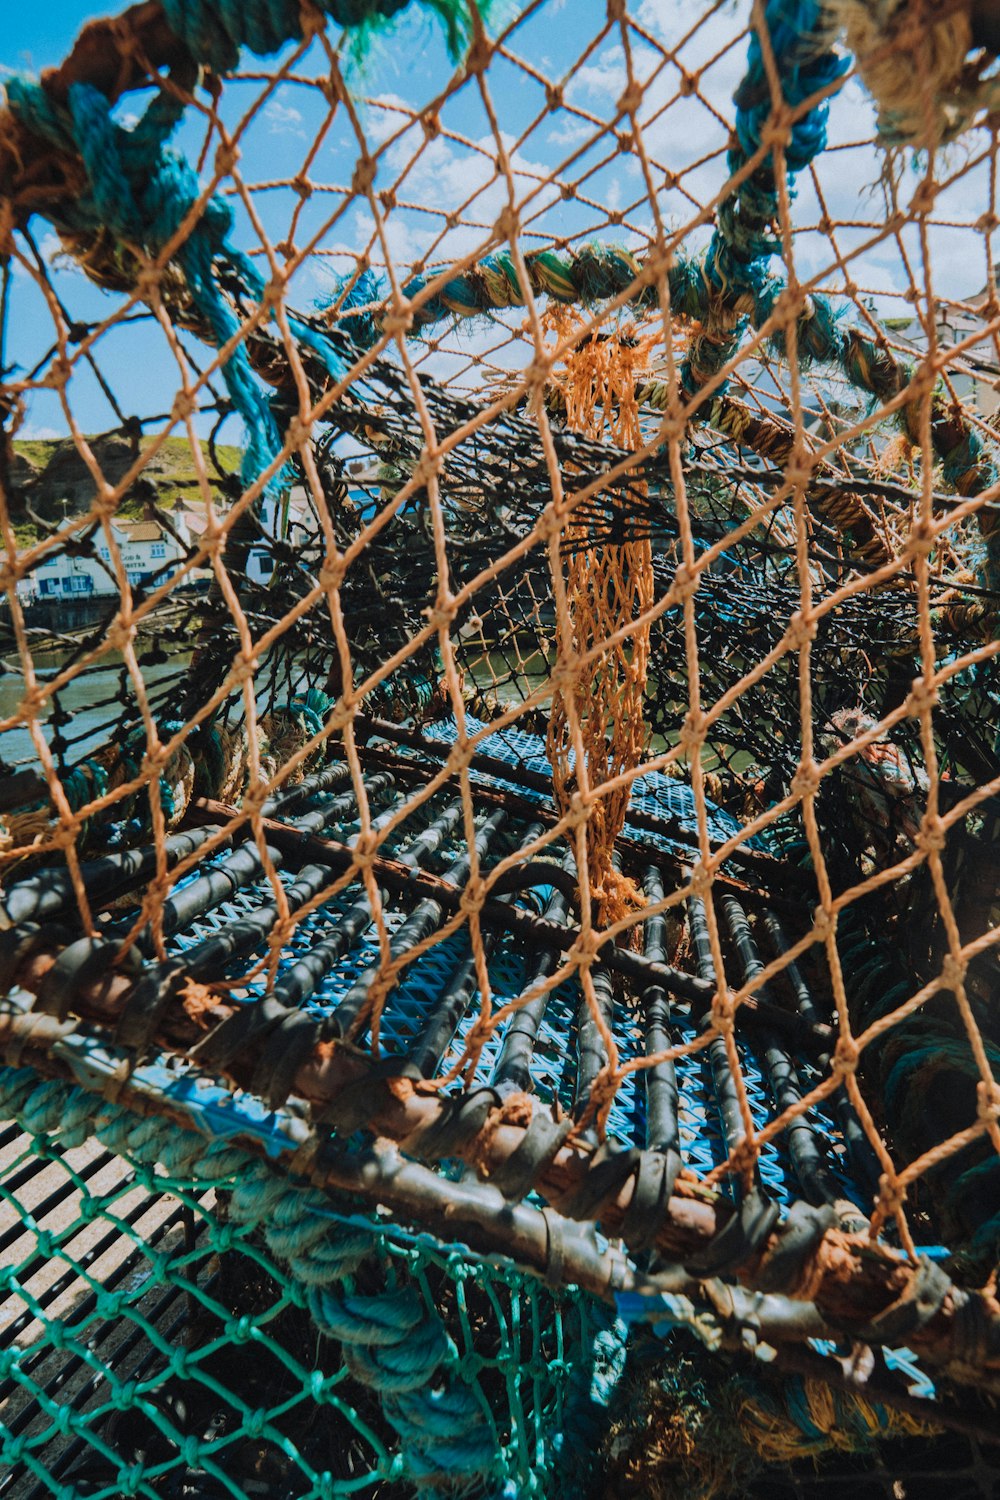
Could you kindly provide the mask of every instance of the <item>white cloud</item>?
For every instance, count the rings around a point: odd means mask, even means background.
[[[381,145],[402,129],[407,128],[412,132],[417,128],[406,124],[414,112],[413,103],[397,93],[382,91],[376,100],[366,101],[360,111],[360,117],[365,136],[370,144]]]
[[[58,256],[63,258],[62,264],[65,259],[65,253],[58,235],[53,232],[46,232],[38,242],[39,253],[45,264],[51,266],[56,260]]]
[[[596,59],[585,64],[573,71],[566,92],[574,102],[579,102],[579,94],[602,97],[616,101],[625,89],[627,81],[627,74],[624,53],[621,46],[616,44],[597,54]]]
[[[293,134],[305,140],[306,133],[303,127],[303,117],[301,111],[293,106],[283,103],[279,98],[271,98],[263,109],[263,116],[267,120],[271,134]]]
[[[82,275],[79,266],[72,256],[65,251],[57,234],[52,231],[47,231],[35,240],[39,255],[50,276],[63,275]],[[33,279],[33,273],[18,258],[13,258],[11,263],[12,275],[25,281]],[[24,246],[25,259],[33,266],[33,258]]]
[[[407,132],[406,137],[392,143],[381,159],[376,191],[394,188],[400,205],[383,215],[383,231],[390,259],[401,271],[430,254],[435,263],[459,259],[488,246],[496,219],[508,203],[508,184],[495,163],[496,144],[492,135],[482,135],[468,147],[442,136],[424,143],[422,132]],[[557,188],[539,189],[552,169],[541,160],[514,149],[514,140],[510,135],[502,137],[510,156],[511,176],[518,204],[531,197],[531,214],[560,197]],[[338,228],[337,240],[325,242],[323,249],[343,249],[355,255],[367,252],[375,228],[368,206],[360,201]],[[459,217],[448,227],[438,210],[450,210]],[[381,260],[382,247],[377,241],[371,253]],[[430,212],[407,208],[406,204],[426,205]]]
[[[595,127],[589,122],[572,115],[566,115],[560,124],[549,131],[546,137],[547,143],[554,146],[560,146],[574,148],[578,146],[593,133]]]

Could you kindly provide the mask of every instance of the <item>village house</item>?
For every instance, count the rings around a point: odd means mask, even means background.
[[[62,549],[52,551],[29,575],[17,583],[18,595],[24,605],[43,601],[70,600],[118,596],[119,589],[111,558],[111,548],[102,533],[96,532],[91,546],[85,554],[77,555]],[[158,584],[168,579],[185,556],[191,541],[191,532],[183,512],[178,507],[173,513],[170,530],[156,519],[115,520],[110,527],[130,584],[139,587]]]
[[[179,502],[172,509],[170,528],[154,518],[113,520],[112,532],[130,584],[137,587],[156,586],[168,580],[191,547],[199,544],[207,524],[204,510],[185,510]],[[69,550],[54,550],[16,585],[21,605],[117,597],[119,591],[111,561],[110,549],[102,534],[96,531],[85,555],[75,555]],[[267,537],[283,524],[301,567],[318,572],[322,559],[311,502],[303,485],[293,486],[280,515],[279,504],[270,496],[263,497],[260,510],[261,541],[251,547],[245,566],[245,575],[251,583],[269,584],[274,574],[274,555]],[[356,462],[350,469],[350,499],[360,513],[371,506],[373,489],[379,482],[377,473]],[[185,576],[185,584],[197,585],[208,579],[209,570],[202,567]]]
[[[961,346],[961,355],[951,355],[947,381],[959,400],[974,406],[982,417],[991,417],[1000,407],[1000,351],[997,334],[985,313],[989,303],[989,287],[984,287],[964,302],[940,300],[936,305],[936,336],[939,353],[949,354]],[[919,318],[886,319],[885,326],[895,345],[908,345],[920,353],[927,352],[927,332]]]

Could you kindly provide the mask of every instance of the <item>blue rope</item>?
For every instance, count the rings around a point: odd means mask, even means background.
[[[300,0],[162,0],[162,7],[172,31],[183,40],[194,57],[217,73],[229,72],[236,64],[243,46],[262,56],[278,51],[286,42],[303,40]],[[355,31],[363,38],[372,28],[397,16],[411,0],[315,0],[318,9],[338,25]],[[470,11],[464,0],[420,0],[443,21],[450,53],[457,59],[471,28]]]
[[[694,392],[732,357],[746,331],[748,316],[731,319],[731,303],[745,294],[753,300],[754,322],[765,321],[783,287],[783,281],[768,274],[768,260],[782,249],[774,230],[780,202],[771,154],[718,208],[716,226],[704,260],[704,277],[719,296],[709,300],[708,312],[724,319],[721,335],[709,333],[696,340],[681,371],[686,389]],[[850,67],[850,59],[838,57],[830,48],[830,35],[819,0],[767,0],[764,17],[785,104],[795,109],[822,89],[838,85]],[[728,152],[727,163],[731,175],[741,171],[762,145],[764,128],[772,114],[772,97],[759,33],[754,29],[749,42],[746,73],[735,95],[737,144]],[[793,180],[826,146],[829,103],[824,98],[793,125],[784,155],[791,193]]]
[[[60,149],[76,150],[85,165],[89,189],[66,204],[63,218],[69,228],[93,233],[106,228],[117,241],[135,245],[151,258],[160,255],[201,195],[198,178],[183,155],[166,144],[184,111],[181,101],[158,96],[147,108],[138,124],[130,131],[114,122],[111,102],[98,90],[83,82],[70,86],[66,108],[55,107],[40,83],[19,76],[7,82],[8,102],[20,120]],[[221,277],[234,273],[251,296],[260,300],[264,282],[248,258],[228,243],[233,223],[232,208],[217,194],[210,199],[176,253],[193,302],[220,347],[239,333],[240,323],[223,294]],[[221,368],[234,407],[243,420],[248,436],[242,478],[249,485],[273,462],[281,447],[274,418],[241,340]]]
[[[23,124],[58,148],[76,150],[85,165],[90,189],[65,205],[64,221],[69,228],[94,233],[106,228],[116,241],[137,246],[155,258],[172,239],[199,198],[198,178],[184,157],[167,144],[184,111],[183,99],[157,94],[133,129],[116,124],[110,99],[89,84],[79,83],[70,86],[66,108],[56,104],[38,81],[16,76],[7,82],[8,105]],[[163,0],[168,23],[198,62],[222,73],[234,67],[242,46],[267,54],[302,36],[300,0]],[[229,242],[234,220],[230,206],[218,195],[211,197],[176,253],[194,304],[219,348],[238,336],[241,325],[222,289],[222,281],[234,279],[253,301],[261,301],[265,283],[249,258]],[[246,428],[247,444],[242,478],[249,486],[275,461],[282,445],[270,406],[251,366],[242,340],[224,361],[222,372],[229,395]],[[320,0],[319,8],[335,22],[363,33],[400,13],[410,0]],[[467,0],[420,0],[443,20],[452,53],[457,54],[472,25]],[[333,379],[340,379],[347,369],[328,337],[299,319],[289,318],[293,335],[318,356]],[[287,487],[288,475],[279,472],[268,487],[275,492]]]

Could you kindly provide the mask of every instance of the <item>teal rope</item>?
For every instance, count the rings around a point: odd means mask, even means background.
[[[201,193],[197,176],[185,158],[167,144],[184,110],[180,100],[157,96],[131,131],[114,122],[111,102],[98,90],[81,82],[70,87],[66,108],[55,106],[40,83],[17,76],[6,83],[9,107],[22,123],[56,147],[78,153],[86,169],[89,188],[62,206],[63,223],[72,231],[94,234],[106,228],[118,242],[139,246],[150,256],[158,255],[179,228]],[[258,301],[263,293],[263,281],[251,261],[228,242],[234,219],[231,208],[219,195],[214,195],[175,254],[195,306],[220,347],[239,333],[240,324],[221,288],[232,276]],[[234,407],[244,421],[248,439],[243,471],[244,482],[250,484],[273,462],[281,447],[273,415],[240,340],[221,370]],[[337,377],[343,369],[328,345],[325,361]],[[317,344],[316,335],[310,331],[309,343]]]
[[[297,0],[161,0],[163,10],[174,34],[184,41],[194,57],[217,73],[229,72],[236,66],[241,48],[246,47],[260,56],[274,53],[288,42],[302,41],[301,8]],[[410,0],[316,0],[317,8],[338,25],[362,36],[393,19],[410,4]],[[471,32],[471,10],[466,0],[419,0],[443,23],[450,54],[457,60]],[[485,18],[489,14],[490,0],[479,6]]]
[[[311,738],[322,733],[326,717],[334,705],[335,700],[321,690],[313,687],[303,695],[291,697],[287,711],[308,733]]]
[[[749,320],[743,302],[751,298],[756,323],[766,320],[784,283],[768,273],[769,261],[783,248],[773,229],[779,214],[778,184],[771,155],[718,206],[714,233],[705,257],[705,278],[711,288],[706,329],[693,343],[680,373],[685,387],[693,394],[730,361],[743,339]],[[794,109],[824,88],[838,86],[850,67],[849,59],[839,57],[831,50],[829,29],[820,0],[767,0],[764,19],[785,102]],[[727,165],[732,176],[741,171],[760,149],[764,128],[772,113],[772,99],[758,30],[751,31],[746,73],[735,95],[737,144],[728,152]],[[789,194],[794,195],[793,180],[826,147],[829,100],[823,99],[794,124],[784,154]]]
[[[600,1321],[596,1324],[586,1359],[577,1358],[572,1369],[570,1394],[562,1430],[557,1439],[557,1451],[567,1479],[568,1494],[589,1493],[595,1476],[592,1471],[593,1457],[606,1435],[624,1380],[629,1337],[629,1325],[609,1308],[599,1307],[597,1311]]]
[[[104,767],[90,757],[80,762],[62,778],[62,787],[72,811],[77,812],[90,802],[103,796],[109,788],[109,777]]]
[[[707,273],[716,287],[746,290],[758,296],[763,284],[763,264],[782,247],[769,229],[780,209],[773,161],[769,155],[760,169],[720,207],[718,224],[707,257]],[[819,0],[768,0],[764,10],[765,24],[778,73],[784,102],[794,110],[822,89],[838,87],[849,70],[850,60],[833,53],[828,23]],[[727,162],[732,175],[742,170],[761,146],[764,128],[772,113],[771,91],[765,70],[760,34],[754,29],[750,38],[746,73],[735,95],[737,145],[728,152]],[[825,98],[794,124],[783,157],[790,178],[802,172],[826,147],[829,100]]]
[[[66,108],[56,105],[39,82],[17,76],[7,82],[8,105],[21,123],[56,147],[77,151],[85,166],[90,189],[63,206],[63,221],[69,229],[92,234],[107,228],[118,242],[141,246],[149,255],[157,256],[176,233],[199,197],[199,180],[184,157],[167,144],[185,110],[182,100],[162,94],[153,99],[136,126],[128,131],[112,119],[112,102],[98,90],[82,82],[70,86]],[[164,10],[171,27],[197,60],[219,73],[233,68],[244,45],[261,54],[275,51],[288,41],[302,38],[299,0],[164,0]],[[175,254],[196,307],[220,347],[238,335],[241,326],[221,288],[234,280],[252,300],[261,301],[265,283],[249,258],[229,242],[234,219],[229,204],[215,194]],[[243,478],[248,486],[275,461],[281,445],[274,417],[241,340],[225,362],[222,373],[231,398],[248,432]],[[320,9],[341,25],[366,30],[397,15],[410,0],[321,0]],[[467,0],[420,0],[444,21],[450,47],[456,55],[472,26]],[[334,380],[346,373],[341,357],[325,334],[293,317],[289,326],[302,345],[313,350]],[[271,487],[282,489],[288,477],[279,473]]]

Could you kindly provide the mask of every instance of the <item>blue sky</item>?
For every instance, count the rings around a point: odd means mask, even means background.
[[[612,120],[626,77],[621,44],[613,33],[580,63],[580,54],[606,23],[606,0],[551,0],[513,36],[512,49],[535,68],[565,84],[565,97],[599,123],[558,111],[545,115],[543,87],[517,66],[495,58],[487,79],[514,169],[527,249],[567,236],[592,233],[639,247],[653,226],[637,157],[609,153],[599,122]],[[405,276],[408,263],[427,254],[439,265],[484,245],[507,193],[492,164],[494,144],[486,111],[471,83],[449,100],[440,119],[447,133],[430,142],[398,111],[428,102],[452,72],[439,30],[413,7],[352,78],[368,149],[381,149],[376,189],[394,189],[398,202],[384,222],[389,254]],[[318,251],[293,281],[292,301],[306,307],[373,242],[373,222],[365,203],[353,202],[337,216],[358,150],[344,109],[328,122],[328,104],[307,78],[326,69],[316,50],[299,69],[304,80],[269,89],[263,75],[274,63],[244,59],[248,77],[227,83],[222,111],[230,124],[258,105],[242,145],[240,168],[271,243],[283,239],[299,199],[289,187],[263,188],[261,183],[294,177],[323,124],[330,123],[309,174],[320,187],[300,212],[295,241],[319,234]],[[916,233],[908,229],[902,248],[889,238],[858,252],[885,220],[877,154],[862,143],[873,131],[872,106],[853,79],[832,106],[830,147],[817,169],[826,207],[841,222],[835,248],[850,266],[846,274],[825,236],[811,231],[822,211],[811,181],[800,180],[795,210],[799,275],[823,274],[823,285],[835,293],[849,274],[880,314],[906,315],[907,255],[919,285],[923,279]],[[675,98],[678,73],[638,39],[634,63],[640,78],[652,78],[644,108],[644,138],[658,171],[691,169],[682,181],[697,201],[708,201],[724,179],[725,121],[732,118],[731,94],[743,71],[746,42],[738,38],[750,8],[744,0],[709,19],[683,50],[706,101]],[[986,280],[982,242],[967,229],[988,206],[985,169],[959,170],[980,148],[976,139],[953,150],[937,175],[959,172],[929,230],[936,292],[966,298]],[[176,363],[161,333],[150,322],[113,329],[98,345],[97,360],[126,412],[147,416],[168,410],[179,380]],[[44,10],[13,4],[5,18],[0,60],[5,69],[39,68],[61,60],[83,22],[104,9],[77,0],[53,0]],[[56,235],[37,218],[32,227],[60,296],[74,319],[107,318],[117,300],[94,287],[74,268],[58,265]],[[37,289],[23,273],[18,276],[9,357],[28,369],[51,342],[52,320]],[[434,360],[437,374],[454,375],[501,337],[496,327],[466,324],[451,333]],[[685,0],[633,0],[631,7],[654,35],[672,44],[690,28],[700,9]],[[91,372],[81,366],[70,387],[73,410],[84,431],[101,430],[117,421]],[[47,435],[67,430],[55,393],[39,389],[30,398],[24,434]],[[682,191],[660,184],[657,201],[666,220],[679,229],[695,211]],[[177,141],[195,159],[203,139],[203,124],[191,117]],[[572,197],[538,184],[553,170],[582,188]],[[239,243],[259,251],[259,240],[237,202]],[[496,365],[524,362],[512,347],[491,357]],[[902,175],[903,202],[920,180],[911,169]],[[134,95],[119,108],[123,122],[143,105]],[[441,237],[442,214],[456,210],[457,222]],[[697,229],[686,240],[693,249],[705,241],[707,230]],[[539,112],[544,116],[526,140],[517,139]],[[608,228],[607,212],[622,212],[622,223]]]
[[[75,36],[84,22],[92,17],[106,12],[100,6],[73,0],[50,0],[44,8],[23,4],[13,3],[5,7],[3,34],[3,61],[7,66],[35,70],[58,63],[65,55]]]

